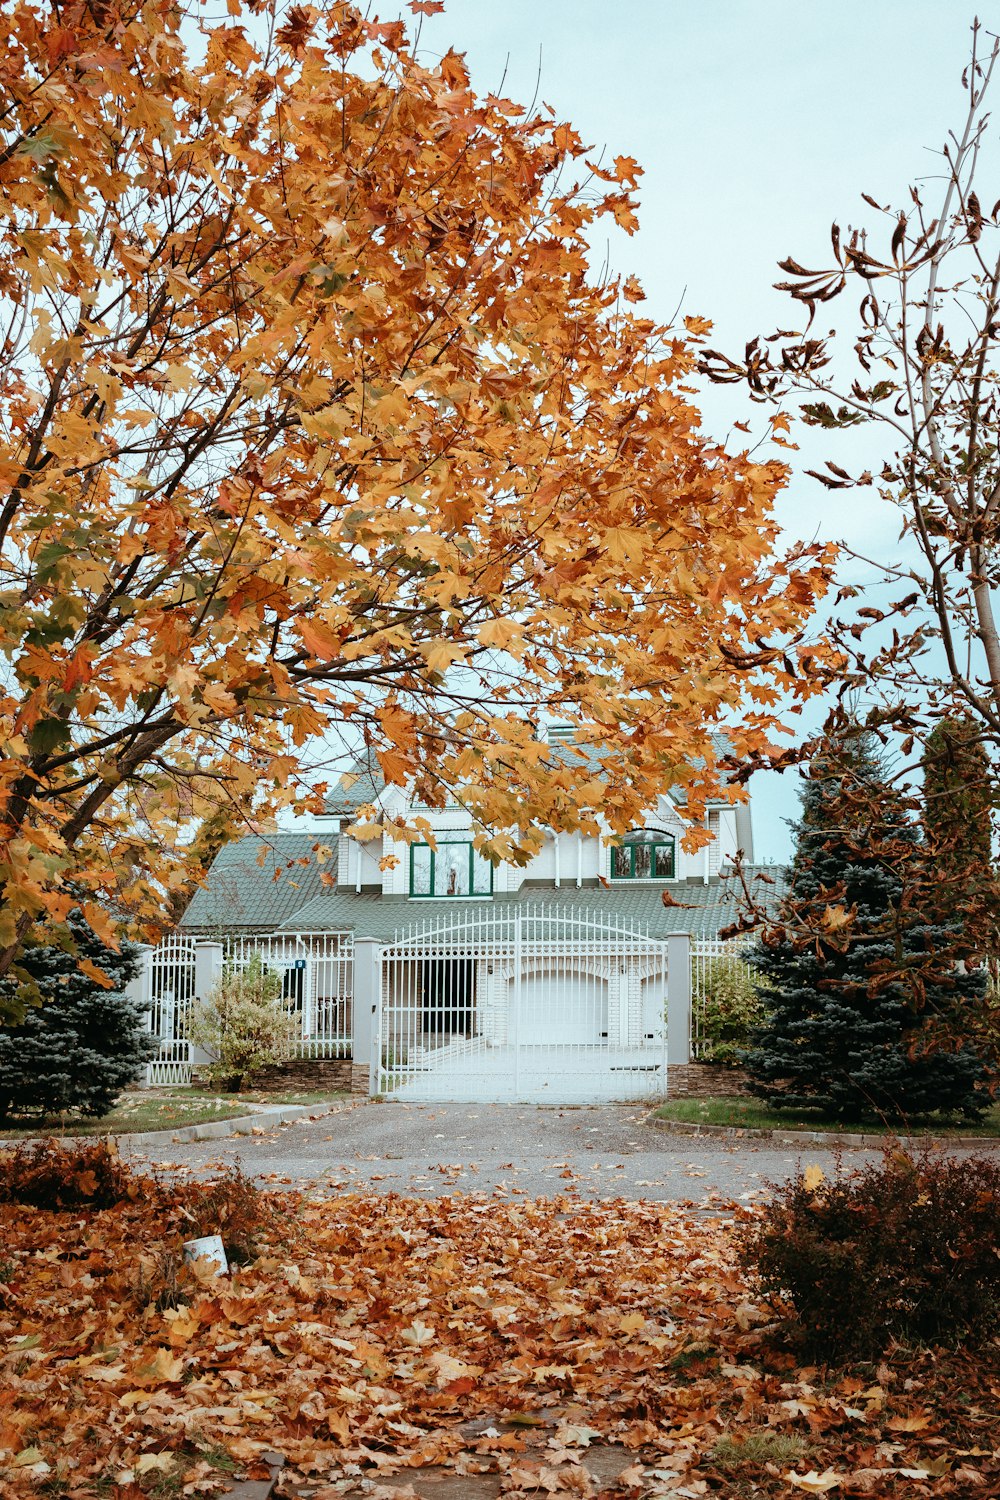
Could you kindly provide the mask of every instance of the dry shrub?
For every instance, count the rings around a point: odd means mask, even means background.
[[[141,1180],[135,1178],[121,1160],[115,1142],[105,1139],[64,1145],[54,1139],[17,1147],[0,1155],[0,1202],[21,1203],[48,1210],[90,1209],[101,1210],[140,1197],[143,1191]]]
[[[742,1225],[740,1257],[766,1294],[791,1297],[804,1341],[812,1353],[824,1358],[875,1357],[893,1340],[979,1344],[1000,1328],[1000,1159],[985,1155],[951,1158],[933,1155],[927,1149],[915,1157],[897,1145],[887,1145],[881,1161],[828,1181],[812,1167],[782,1186],[760,1216]]]
[[[212,1182],[187,1184],[178,1196],[187,1239],[217,1234],[221,1236],[230,1262],[242,1265],[257,1258],[262,1238],[277,1228],[277,1216],[265,1197],[237,1163],[222,1176]]]

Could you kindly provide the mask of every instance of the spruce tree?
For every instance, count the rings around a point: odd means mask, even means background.
[[[0,1022],[0,1120],[15,1116],[40,1116],[75,1111],[91,1118],[108,1113],[122,1089],[139,1078],[144,1064],[155,1053],[156,1042],[144,1030],[141,1011],[123,991],[138,971],[138,947],[123,941],[118,953],[101,943],[77,911],[72,913],[68,924],[78,955],[43,941],[41,935],[25,947],[19,964],[22,971],[37,986],[42,998],[41,1005],[28,1009],[20,1023]],[[108,990],[81,971],[77,958],[92,960],[114,983]],[[13,981],[4,980],[0,988],[14,989]]]
[[[998,798],[996,782],[975,721],[966,716],[954,715],[940,719],[927,739],[922,757],[923,785],[923,821],[929,868],[933,873],[936,907],[963,935],[968,956],[982,960],[998,957],[998,924],[1000,920],[1000,883],[993,855],[993,821]]]
[[[897,1124],[938,1111],[975,1119],[990,1101],[976,1086],[985,1074],[980,1054],[959,1040],[943,1047],[932,1033],[931,1018],[937,1009],[982,1001],[986,976],[952,960],[955,931],[908,888],[925,891],[919,829],[900,794],[884,779],[871,738],[847,729],[814,762],[803,795],[790,883],[776,920],[752,960],[769,1017],[753,1034],[745,1062],[753,1091],[781,1108],[818,1110],[826,1119],[887,1119]]]

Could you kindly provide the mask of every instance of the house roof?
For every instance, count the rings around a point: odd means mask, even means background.
[[[604,887],[523,887],[514,896],[495,896],[492,901],[454,899],[423,900],[387,899],[376,893],[343,889],[328,890],[280,924],[287,931],[352,931],[356,937],[386,941],[426,920],[429,926],[445,917],[454,921],[481,916],[487,911],[544,909],[547,914],[575,914],[635,923],[655,938],[674,932],[688,932],[697,937],[712,938],[736,919],[738,904],[735,882],[724,876],[705,882],[698,880],[681,881],[667,885],[622,883]],[[779,866],[749,866],[744,870],[756,898],[769,909],[776,905],[785,889],[786,871]],[[668,890],[677,905],[663,906],[662,891]]]
[[[277,832],[247,836],[223,846],[208,873],[206,886],[195,892],[179,924],[180,930],[209,932],[238,930],[263,931],[277,927],[300,908],[316,899],[325,888],[320,873],[336,875],[336,835],[332,844],[332,857],[320,866],[313,850],[326,842],[322,833],[299,831]]]
[[[358,762],[341,780],[327,798],[325,810],[329,816],[352,817],[361,806],[374,802],[385,788],[386,783],[377,759],[373,756],[368,760]],[[567,739],[551,741],[550,748],[553,760],[560,761],[568,765],[578,765],[582,758],[594,771],[599,770],[599,750]],[[717,756],[722,757],[731,752],[731,741],[723,731],[713,731],[710,736]],[[680,806],[687,801],[684,786],[675,786],[668,789],[671,797]],[[691,763],[695,769],[701,769],[705,760],[698,758]]]

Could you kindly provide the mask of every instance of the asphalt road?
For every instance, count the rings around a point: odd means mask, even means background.
[[[324,1117],[252,1135],[202,1142],[129,1147],[122,1139],[122,1154],[136,1162],[197,1172],[215,1171],[239,1159],[244,1171],[258,1180],[325,1187],[332,1192],[366,1188],[434,1197],[458,1191],[548,1198],[571,1190],[587,1200],[616,1198],[706,1202],[720,1199],[750,1201],[794,1172],[798,1163],[818,1162],[831,1176],[837,1167],[831,1149],[805,1142],[801,1150],[760,1140],[686,1136],[647,1124],[645,1107],[617,1105],[559,1109],[517,1105],[409,1105],[393,1102],[358,1105]],[[843,1155],[848,1166],[858,1165],[875,1154],[853,1149]]]

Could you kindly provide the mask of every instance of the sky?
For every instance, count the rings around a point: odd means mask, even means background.
[[[909,183],[939,172],[935,153],[962,116],[965,98],[960,83],[975,13],[987,28],[1000,29],[1000,0],[974,6],[955,0],[655,0],[447,0],[445,12],[423,20],[420,49],[428,61],[451,48],[466,55],[475,87],[529,103],[535,92],[599,151],[634,156],[646,170],[640,181],[640,231],[609,236],[606,249],[617,271],[638,274],[648,297],[643,312],[667,322],[679,309],[713,319],[716,347],[739,352],[748,338],[789,324],[789,303],[773,289],[777,261],[791,254],[804,263],[829,264],[829,225],[871,222],[861,191],[883,202],[903,203]],[[824,457],[845,458],[807,434],[779,513],[789,537],[836,539],[847,534],[859,552],[891,557],[898,533],[898,518],[867,491],[857,497],[832,496],[803,473]],[[756,858],[785,860],[792,849],[786,821],[798,812],[797,778],[761,775],[752,781]],[[739,419],[761,419],[737,388],[715,388],[701,402],[706,428],[720,437]],[[410,12],[384,2],[374,6],[383,17]]]

